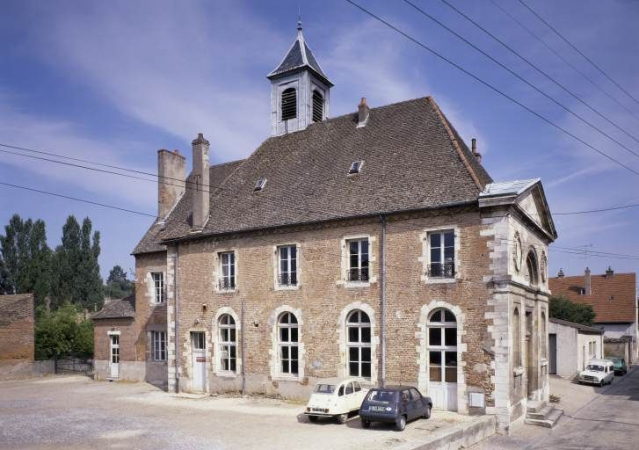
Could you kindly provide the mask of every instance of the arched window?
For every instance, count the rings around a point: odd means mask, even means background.
[[[538,272],[536,256],[534,252],[530,251],[526,259],[526,263],[527,275],[528,281],[531,286],[537,286],[538,282]]]
[[[313,122],[320,122],[323,120],[324,112],[324,98],[322,94],[319,90],[314,90],[312,95],[313,109]]]
[[[453,313],[446,309],[437,309],[430,314],[427,325],[428,329],[429,374],[429,378],[431,382],[442,382],[457,383],[457,324],[456,319]]]
[[[354,310],[347,316],[347,331],[348,363],[348,372],[349,376],[367,378],[371,378],[371,325],[369,316],[364,312],[360,310]]]
[[[279,316],[278,325],[278,350],[281,374],[286,375],[292,375],[297,376],[299,372],[299,358],[298,343],[299,345],[298,322],[294,314],[289,312],[285,312]]]
[[[295,118],[297,117],[297,101],[296,90],[293,88],[288,88],[283,91],[281,95],[281,120],[283,121]]]
[[[513,359],[515,367],[522,367],[521,354],[521,322],[519,310],[516,306],[513,312],[513,318],[512,325],[513,331],[512,335],[513,343]]]
[[[541,352],[542,358],[547,358],[547,336],[546,317],[545,312],[542,311],[540,319],[541,323],[540,325],[541,337]]]
[[[236,324],[234,318],[229,314],[224,314],[220,316],[218,324],[219,334],[219,366],[222,371],[227,371],[236,372],[237,362],[237,341]]]

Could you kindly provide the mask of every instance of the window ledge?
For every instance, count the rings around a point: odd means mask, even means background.
[[[238,377],[238,375],[236,372],[228,371],[217,371],[216,370],[215,375],[222,378],[229,378],[234,379]]]
[[[513,373],[515,377],[520,376],[522,376],[524,373],[524,367],[517,367],[513,369]]]
[[[298,376],[280,374],[273,377],[272,376],[272,381],[285,381],[302,382],[302,378]]]
[[[240,291],[236,288],[232,289],[216,289],[215,292],[219,294],[233,294]]]
[[[152,364],[162,365],[166,365],[167,364],[167,360],[155,360],[151,359],[151,360],[146,361]]]
[[[428,284],[453,284],[458,282],[459,278],[456,277],[452,278],[433,278],[425,277],[425,283]]]
[[[280,285],[276,284],[274,289],[277,291],[295,291],[300,289],[301,285],[299,284],[292,286],[284,285]]]
[[[342,281],[343,286],[346,288],[352,289],[361,288],[369,288],[374,282],[375,281],[363,282]]]

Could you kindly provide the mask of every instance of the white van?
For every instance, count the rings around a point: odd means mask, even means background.
[[[603,359],[593,359],[588,364],[585,370],[579,373],[578,383],[595,384],[593,385],[603,386],[606,384],[612,384],[614,377],[614,365],[612,361]]]

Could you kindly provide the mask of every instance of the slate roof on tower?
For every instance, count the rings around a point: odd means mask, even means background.
[[[309,47],[306,43],[302,31],[301,24],[298,24],[298,34],[296,39],[288,52],[278,67],[269,74],[267,78],[271,79],[306,68],[308,68],[314,72],[332,87],[333,85],[324,72]]]
[[[303,131],[269,138],[246,160],[233,163],[235,169],[223,179],[211,176],[210,218],[199,236],[222,234],[388,213],[477,203],[479,194],[492,179],[467,147],[431,97],[426,97],[371,109],[366,127],[357,127],[357,113],[350,114],[312,124]],[[188,189],[162,226],[152,227],[133,253],[143,253],[164,241],[192,236],[190,224],[191,198]],[[364,161],[361,172],[355,175],[347,175],[353,161]],[[266,177],[267,183],[262,191],[254,192],[256,180]]]

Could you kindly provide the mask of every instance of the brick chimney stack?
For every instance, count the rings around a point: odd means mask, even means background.
[[[358,123],[357,127],[360,128],[365,126],[368,120],[370,112],[370,108],[367,104],[365,97],[362,97],[359,105],[358,106]]]
[[[197,138],[192,141],[193,157],[193,162],[192,179],[189,185],[189,191],[192,198],[192,230],[202,230],[209,217],[209,151],[210,142],[204,138],[203,133],[199,133]]]
[[[591,295],[592,291],[591,290],[591,272],[588,266],[585,270],[585,295]]]
[[[559,278],[563,278],[565,275],[562,268],[560,268],[560,269],[557,276]]]
[[[476,138],[472,138],[471,143],[471,148],[473,156],[476,158],[479,163],[481,163],[482,159],[482,155],[477,150],[477,140]]]
[[[168,214],[185,192],[186,166],[186,159],[176,149],[174,152],[164,149],[158,150],[158,219],[161,221],[165,220]]]
[[[612,278],[614,276],[614,272],[610,265],[605,273],[607,279],[608,278]]]

